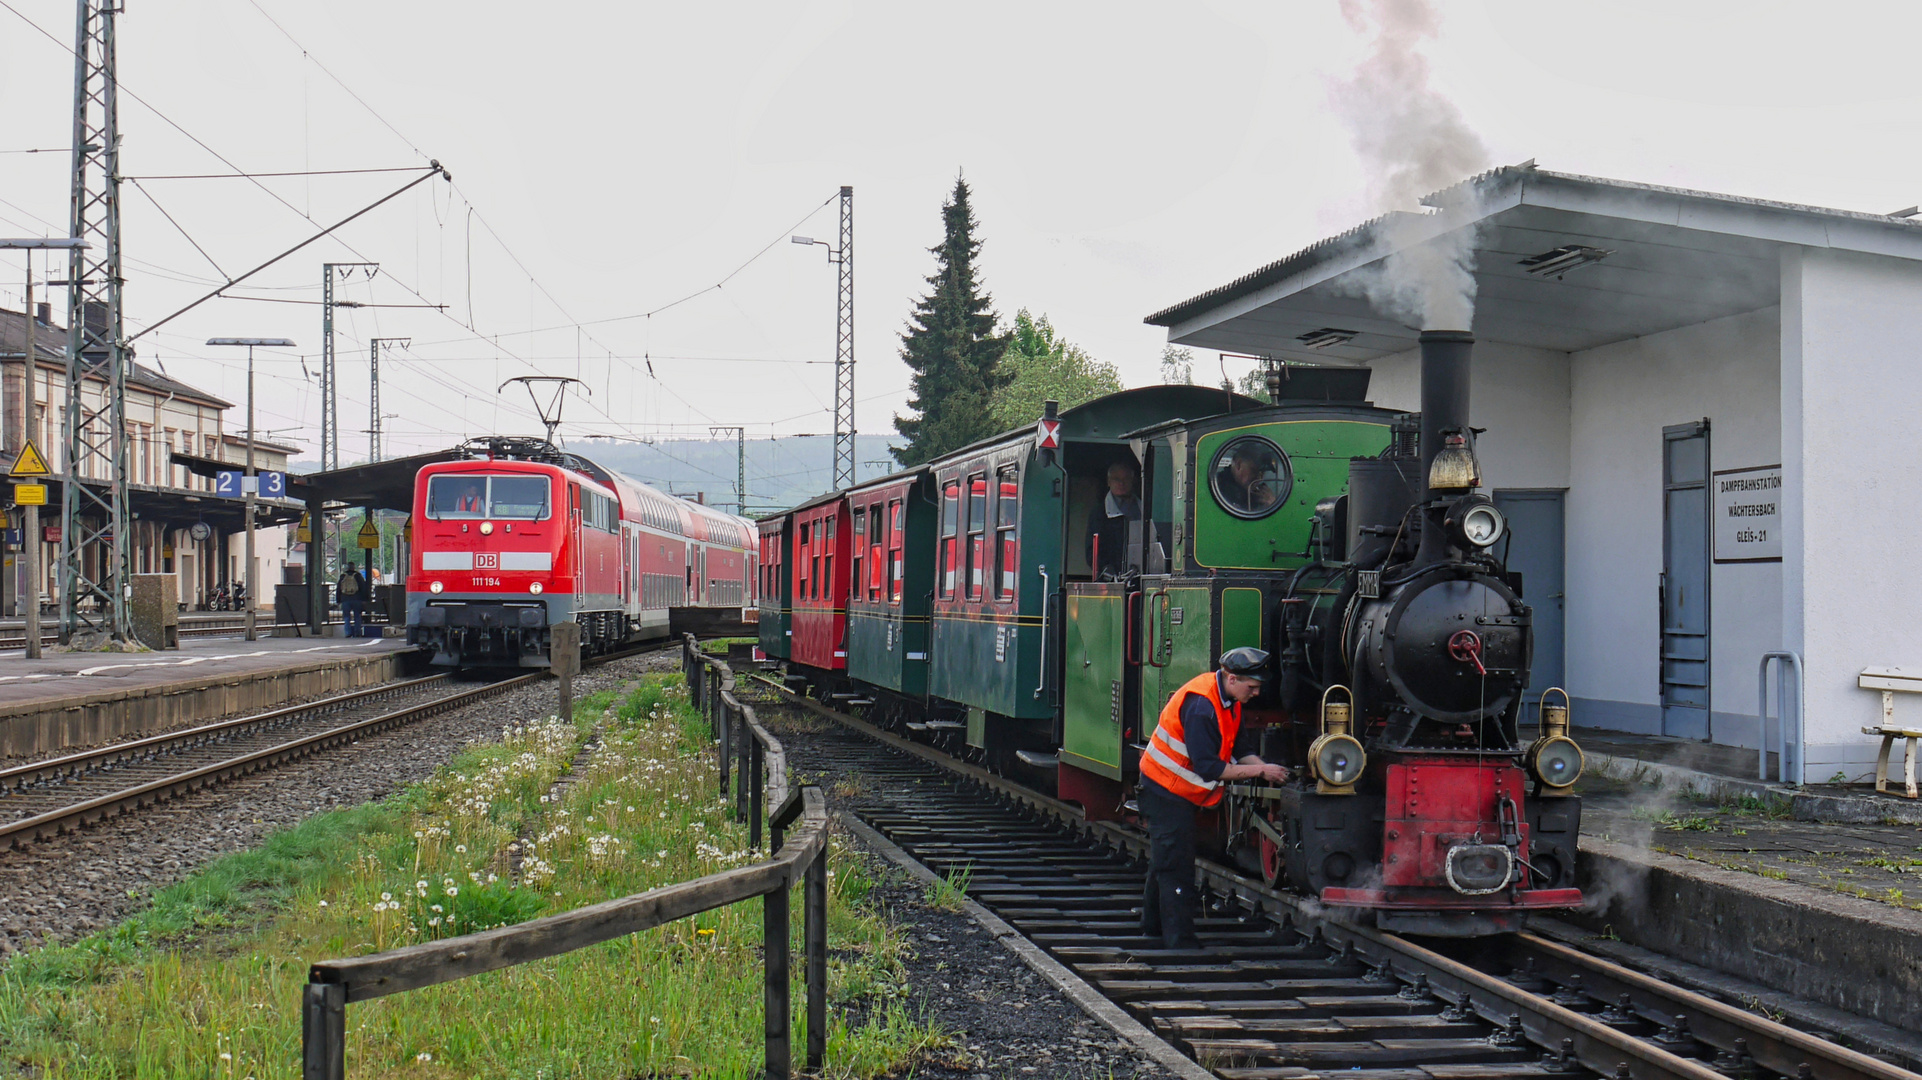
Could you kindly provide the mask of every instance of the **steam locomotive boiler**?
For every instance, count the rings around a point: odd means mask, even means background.
[[[1304,759],[1314,782],[1277,793],[1243,790],[1266,874],[1335,906],[1374,910],[1383,929],[1457,935],[1519,929],[1528,911],[1580,904],[1573,879],[1581,800],[1566,793],[1582,771],[1582,753],[1567,736],[1567,701],[1540,703],[1543,737],[1524,747],[1518,731],[1532,658],[1532,612],[1494,551],[1505,538],[1504,518],[1481,486],[1468,407],[1471,337],[1464,332],[1430,331],[1421,334],[1422,407],[1418,435],[1404,422],[1381,456],[1351,461],[1347,494],[1316,509],[1322,556],[1293,575],[1282,599],[1281,694],[1291,714],[1317,725]]]

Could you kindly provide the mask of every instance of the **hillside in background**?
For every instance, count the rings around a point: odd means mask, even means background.
[[[568,448],[610,469],[678,495],[704,493],[707,503],[734,511],[737,445],[734,440],[661,440],[651,443],[589,438],[569,440]],[[825,436],[748,439],[745,446],[748,516],[793,506],[825,492],[832,486],[832,438]],[[890,451],[903,442],[896,436],[860,435],[856,437],[856,481],[884,475],[897,469]]]

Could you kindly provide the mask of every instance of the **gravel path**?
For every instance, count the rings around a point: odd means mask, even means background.
[[[428,776],[466,744],[495,739],[505,722],[550,714],[554,707],[554,686],[546,682],[400,728],[323,755],[176,800],[0,856],[0,955],[80,936],[110,926],[145,902],[147,895],[186,876],[216,856],[256,846],[269,833],[294,824],[317,812],[376,800]],[[576,679],[576,697],[616,686],[645,672],[679,670],[678,650],[623,659],[588,670]]]

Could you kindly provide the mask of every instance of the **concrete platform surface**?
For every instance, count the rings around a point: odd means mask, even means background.
[[[28,758],[157,733],[180,725],[366,687],[401,676],[419,654],[397,638],[263,638],[254,642],[220,639],[187,640],[179,650],[133,653],[48,651],[42,659],[27,661],[19,651],[0,653],[0,758]]]

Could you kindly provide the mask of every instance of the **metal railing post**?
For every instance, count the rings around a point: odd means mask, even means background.
[[[765,1041],[765,1064],[767,1077],[788,1080],[791,1067],[791,1034],[789,908],[789,890],[784,886],[764,895]]]
[[[741,733],[741,744],[738,749],[735,770],[735,817],[737,821],[745,821],[747,814],[749,781],[751,754],[756,743],[751,732],[743,723]]]
[[[345,1080],[345,1020],[346,988],[341,984],[311,982],[305,986],[302,1005],[302,1041],[303,1057],[302,1080]]]
[[[827,849],[825,845],[806,871],[804,894],[804,955],[806,995],[806,1068],[817,1071],[823,1067],[827,1034]]]
[[[1779,744],[1778,778],[1780,783],[1801,786],[1805,781],[1801,745],[1805,698],[1802,665],[1799,655],[1791,650],[1763,653],[1758,670],[1758,779],[1768,779],[1767,760],[1770,743],[1768,736],[1768,673],[1772,661],[1776,666],[1776,692]],[[1790,726],[1790,696],[1787,683],[1792,669],[1794,686],[1794,726]]]

